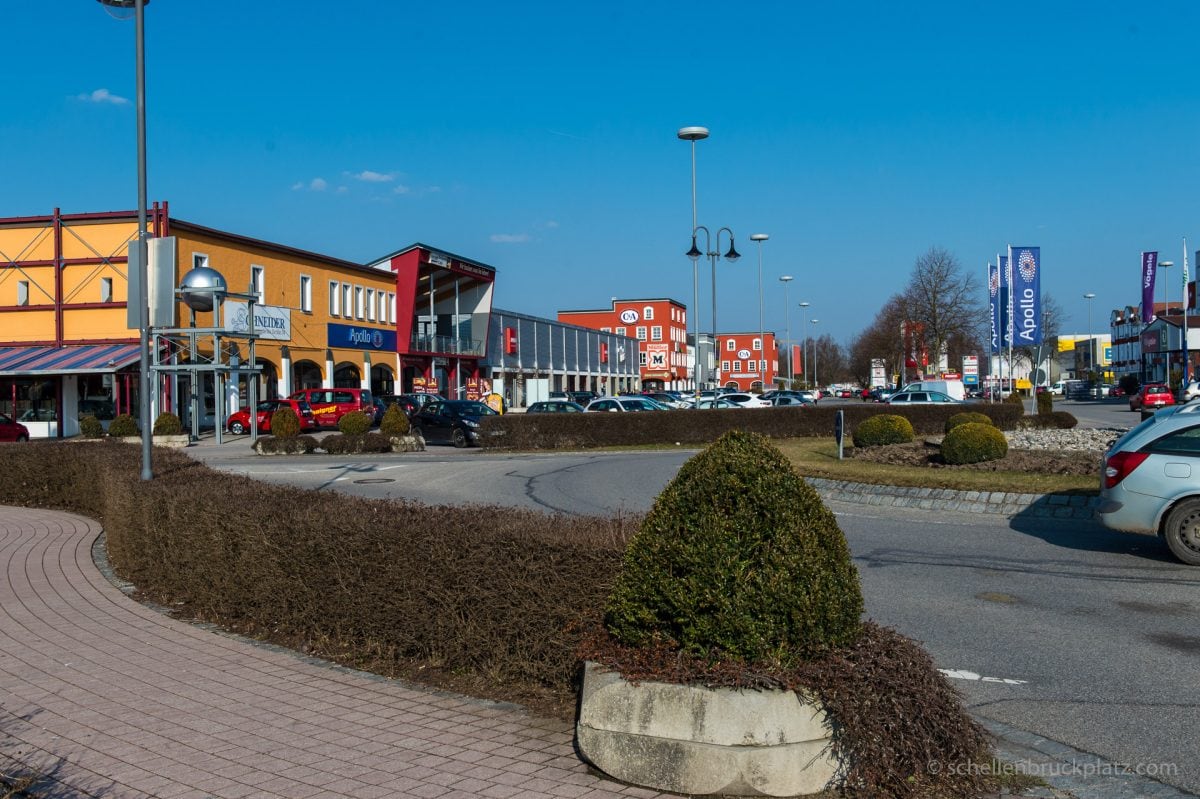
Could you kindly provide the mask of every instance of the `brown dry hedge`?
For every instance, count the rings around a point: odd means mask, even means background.
[[[941,435],[948,418],[964,409],[963,405],[902,407],[883,404],[814,407],[782,407],[751,409],[683,410],[637,413],[527,414],[512,413],[482,418],[481,423],[481,446],[492,449],[582,449],[594,447],[655,444],[706,445],[732,429],[759,433],[769,438],[828,437],[834,436],[836,413],[842,409],[847,430],[853,430],[864,420],[878,414],[901,415],[908,419],[917,435]],[[972,410],[986,414],[1000,430],[1015,430],[1024,410],[1016,405],[995,403],[966,406]]]
[[[626,545],[640,523],[640,517],[567,517],[499,507],[453,507],[360,498],[262,483],[214,471],[173,450],[156,449],[153,481],[140,481],[140,447],[103,440],[99,442],[38,442],[0,447],[0,504],[63,509],[101,520],[111,563],[120,575],[137,586],[141,597],[199,619],[343,664],[496,699],[522,702],[539,712],[568,717],[574,712],[580,654],[602,656],[589,632],[617,577]],[[930,760],[952,763],[979,756],[984,740],[926,654],[897,634],[868,625],[860,641],[786,675],[759,679],[814,687],[837,716],[836,745],[851,763],[846,792],[854,796],[903,797],[957,795],[973,787],[951,776],[925,774],[918,765]],[[678,652],[646,677],[682,668]]]

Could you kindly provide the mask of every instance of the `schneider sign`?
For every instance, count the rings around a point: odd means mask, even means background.
[[[286,341],[291,340],[290,309],[285,307],[260,305],[256,304],[254,308],[255,333],[259,338]],[[226,330],[237,333],[249,333],[249,303],[227,300],[222,304],[222,312]]]
[[[375,328],[332,323],[328,323],[327,328],[327,346],[333,347],[396,352],[396,330],[383,330]]]

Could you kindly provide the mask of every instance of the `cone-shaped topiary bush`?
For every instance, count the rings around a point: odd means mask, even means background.
[[[389,438],[408,434],[410,430],[410,425],[408,417],[398,405],[393,403],[388,406],[380,425],[380,433]]]
[[[178,416],[169,412],[163,412],[156,418],[152,431],[153,436],[181,435],[183,431],[182,422]]]
[[[948,464],[967,464],[1000,459],[1006,455],[1008,447],[1007,440],[1002,432],[990,424],[968,423],[956,427],[947,433],[941,444],[941,455]]]
[[[912,442],[915,435],[911,422],[905,417],[893,414],[878,414],[861,422],[853,431],[852,438],[855,447],[867,447]]]
[[[343,415],[338,421],[338,429],[343,435],[352,436],[360,436],[365,434],[370,430],[372,422],[372,418],[362,411],[352,411]]]
[[[1036,398],[1037,414],[1041,415],[1045,415],[1053,412],[1053,405],[1054,403],[1053,396],[1048,390],[1040,393],[1036,394]]]
[[[272,413],[270,420],[270,433],[277,438],[285,439],[296,438],[301,432],[299,419],[292,407],[282,406]]]
[[[964,412],[955,414],[948,418],[945,424],[944,431],[948,433],[957,426],[968,423],[977,423],[990,425],[994,426],[990,417],[985,414],[977,412]]]
[[[117,414],[110,423],[108,432],[111,437],[128,437],[140,435],[140,431],[136,422],[130,414]]]
[[[102,423],[93,415],[89,415],[82,417],[79,421],[80,435],[85,438],[102,438],[105,433]]]
[[[606,607],[606,624],[616,639],[632,647],[659,641],[706,657],[789,664],[826,649],[854,641],[859,636],[863,598],[844,535],[818,495],[793,469],[789,461],[762,436],[734,429],[687,462],[660,495],[625,553],[624,566]]]

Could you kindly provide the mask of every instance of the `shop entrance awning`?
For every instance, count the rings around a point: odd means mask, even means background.
[[[13,376],[47,376],[73,374],[113,373],[138,361],[140,346],[136,344],[95,344],[57,347],[39,346],[11,347],[0,347],[0,377]]]

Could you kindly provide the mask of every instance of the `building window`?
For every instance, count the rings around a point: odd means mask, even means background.
[[[662,326],[652,326],[651,329],[651,341],[662,341]]]
[[[735,343],[733,339],[726,340],[726,351],[735,351]]]
[[[388,314],[388,296],[386,292],[380,291],[378,295],[378,301],[379,305],[378,314],[379,321],[383,323],[387,322]]]
[[[604,333],[610,333],[612,332],[610,328],[608,327],[602,327],[601,326],[600,331]]]
[[[341,284],[342,294],[342,315],[350,318],[353,314],[353,287],[349,284]]]
[[[636,337],[638,340],[645,341],[647,337],[647,328],[644,326],[638,326],[636,329]]]
[[[617,335],[623,336],[627,335],[627,327],[617,327],[616,330]]]
[[[19,281],[17,285],[17,306],[25,306],[29,304],[29,281]]]
[[[100,301],[104,303],[112,302],[113,296],[112,290],[113,288],[113,279],[110,277],[102,277],[100,283]]]
[[[396,295],[389,292],[388,297],[389,314],[388,318],[390,323],[396,323]]]
[[[312,313],[312,280],[311,276],[305,275],[300,275],[300,311],[308,313]]]
[[[364,319],[364,291],[362,286],[355,286],[354,289],[355,300],[354,313],[355,318],[360,319]]]
[[[685,328],[687,323],[686,318],[686,312],[680,310],[680,321]]]
[[[760,351],[763,349],[762,344],[762,340],[758,338],[754,338],[752,344],[752,349],[755,351]]]
[[[329,281],[329,315],[336,316],[340,315],[340,289],[338,281]]]
[[[762,359],[759,363],[759,373],[765,375],[767,367],[767,361]]]
[[[733,360],[733,370],[740,373],[742,370],[742,362],[739,360]]]
[[[654,321],[654,308],[651,306],[645,306],[643,310],[643,319],[646,321]]]
[[[647,354],[644,352],[639,352],[639,365],[643,367],[647,366]]]
[[[727,373],[730,369],[730,362],[727,360],[721,360],[721,371]]]
[[[372,288],[367,288],[365,301],[366,307],[366,317],[368,321],[375,321],[375,310],[376,306],[375,299],[375,290]]]
[[[197,253],[193,253],[193,268],[203,268],[208,266],[208,256],[205,254]]]
[[[251,276],[252,292],[257,295],[257,299],[260,304],[264,302],[265,294],[265,270],[263,266],[251,265]]]

